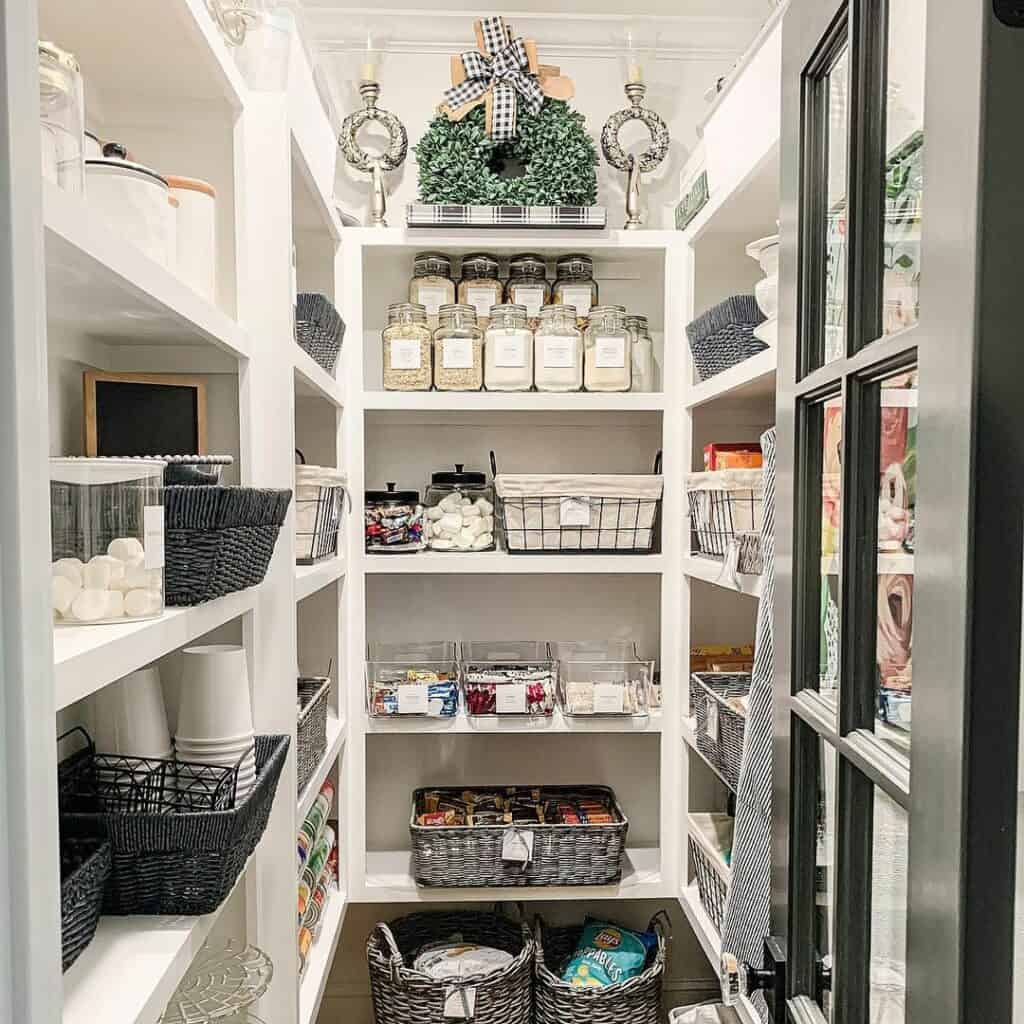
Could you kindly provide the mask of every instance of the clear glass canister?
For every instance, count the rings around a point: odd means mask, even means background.
[[[42,168],[43,177],[69,192],[80,195],[84,190],[84,106],[82,76],[76,57],[51,43],[39,41],[38,46],[38,58]]]
[[[632,339],[625,322],[625,310],[622,306],[606,305],[592,308],[585,334],[584,383],[586,391],[601,392],[630,391],[632,376]]]
[[[525,253],[512,256],[509,265],[509,278],[505,287],[505,302],[525,306],[529,327],[535,330],[539,322],[541,309],[550,303],[551,290],[546,277],[546,263],[541,255],[530,253]]]
[[[492,307],[489,325],[485,334],[484,351],[484,383],[488,391],[528,391],[533,387],[534,334],[528,325],[527,308],[516,303]]]
[[[483,385],[483,332],[477,324],[477,316],[473,306],[462,304],[452,304],[441,306],[439,328],[434,334],[434,383],[437,390],[462,391],[482,390]]]
[[[625,322],[627,330],[630,334],[632,347],[632,380],[631,391],[649,393],[655,391],[655,369],[652,338],[650,336],[647,317],[640,315],[627,315]]]
[[[364,508],[365,547],[368,552],[394,554],[417,553],[424,548],[423,525],[423,508],[419,500],[419,492],[415,490],[396,490],[396,483],[388,482],[385,490],[366,490]]]
[[[128,458],[66,458],[50,459],[51,539],[51,600],[54,622],[63,625],[95,624],[158,617],[164,610],[164,523],[163,482],[165,463],[158,459]]]
[[[428,325],[432,332],[437,329],[439,321],[439,309],[443,305],[456,303],[456,286],[451,277],[451,260],[446,254],[435,252],[423,252],[415,255],[413,277],[410,282],[409,299],[411,303],[423,305],[426,309]]]
[[[584,254],[569,254],[558,258],[556,265],[556,280],[552,290],[552,304],[573,306],[579,319],[587,317],[592,307],[598,303],[599,299],[598,287],[593,278],[593,260]]]
[[[448,470],[433,473],[425,498],[425,509],[427,544],[433,551],[479,551],[495,549],[494,505],[494,489],[483,472],[465,471],[463,464],[455,464],[454,471]]]
[[[583,336],[577,325],[576,311],[573,307],[565,305],[550,305],[542,309],[541,320],[534,337],[535,356],[534,373],[536,386],[539,391],[558,392],[579,391],[583,385]]]
[[[383,385],[386,390],[411,391],[430,391],[432,379],[432,335],[427,323],[427,314],[423,305],[411,303],[396,303],[388,307],[388,325],[382,333],[383,349]]]
[[[498,276],[499,268],[498,260],[494,256],[484,253],[475,253],[464,256],[462,263],[462,279],[458,288],[457,303],[471,305],[476,310],[478,327],[482,330],[486,330],[491,307],[502,303],[504,290]]]

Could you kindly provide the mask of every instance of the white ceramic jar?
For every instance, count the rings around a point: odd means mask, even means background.
[[[216,193],[213,185],[201,180],[187,177],[169,176],[167,180],[172,196],[178,203],[176,223],[176,268],[178,276],[206,300],[213,303],[216,297]]]

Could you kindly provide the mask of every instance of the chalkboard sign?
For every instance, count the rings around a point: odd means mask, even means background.
[[[170,374],[110,374],[88,370],[84,375],[84,397],[86,454],[90,456],[118,456],[204,454],[206,450],[205,423],[205,383],[199,378]]]

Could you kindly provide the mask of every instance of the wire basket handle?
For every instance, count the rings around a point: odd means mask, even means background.
[[[306,465],[306,459],[303,453],[300,449],[296,448],[294,450],[298,460],[297,464],[302,465]]]
[[[76,726],[68,730],[58,736],[56,741],[58,749],[63,742],[78,732],[84,740],[84,747],[79,751],[75,751],[75,753],[88,753],[90,756],[96,753],[95,743],[91,736],[83,726]]]
[[[497,473],[496,456],[494,450],[489,451],[489,460],[492,472],[492,477],[496,477]]]
[[[663,453],[662,449],[659,449],[656,454],[654,462],[653,472],[656,476],[662,474],[663,457]]]
[[[658,936],[659,956],[667,965],[673,937],[671,919],[663,907],[653,915],[648,925],[648,931],[652,931]]]

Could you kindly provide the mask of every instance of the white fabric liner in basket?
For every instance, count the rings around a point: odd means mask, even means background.
[[[324,520],[324,510],[321,506],[321,490],[340,486],[347,493],[347,475],[334,468],[303,464],[295,466],[295,505],[296,559],[308,559],[316,556],[317,538],[330,524]],[[339,507],[339,530],[343,518]],[[339,547],[341,542],[339,533]]]
[[[762,528],[764,480],[762,468],[724,470],[690,473],[686,475],[686,487],[688,492],[698,496],[696,513],[701,519],[700,527],[716,531],[724,531],[728,525],[728,533],[760,532]],[[729,503],[731,519],[729,524],[718,522],[719,516],[715,511],[712,494],[727,492],[733,500]]]
[[[502,500],[506,541],[509,550],[584,550],[613,549],[645,551],[651,549],[658,504],[663,494],[663,477],[658,474],[497,474],[494,479],[497,496]],[[582,498],[569,510],[561,499]]]

